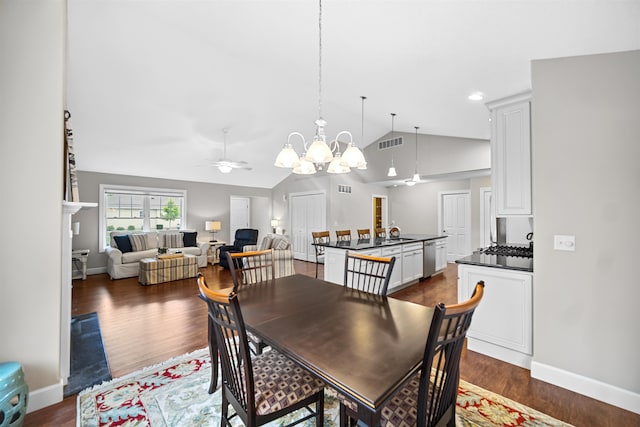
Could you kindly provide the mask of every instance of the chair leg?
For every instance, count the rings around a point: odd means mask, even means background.
[[[208,315],[208,334],[209,348],[211,364],[211,380],[208,392],[210,394],[214,393],[217,387],[218,377],[218,352],[217,343],[215,342],[215,338],[214,329],[211,318]]]
[[[315,278],[318,278],[318,260],[316,260],[315,273]]]
[[[320,393],[318,400],[316,403],[316,426],[319,427],[323,427],[324,425],[324,391],[323,389]]]

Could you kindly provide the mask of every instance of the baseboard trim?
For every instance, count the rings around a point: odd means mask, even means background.
[[[105,265],[104,267],[100,267],[90,268],[87,269],[87,275],[93,275],[98,274],[107,273],[107,268]]]
[[[627,390],[596,380],[561,369],[534,361],[531,366],[531,375],[532,377],[601,401],[635,413],[640,414],[640,394]]]
[[[64,386],[61,380],[60,383],[34,390],[29,392],[29,398],[27,406],[27,413],[38,410],[57,403],[63,400],[63,390]]]

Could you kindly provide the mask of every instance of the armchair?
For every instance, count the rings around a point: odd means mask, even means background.
[[[220,265],[225,268],[229,270],[228,260],[227,262],[226,252],[234,253],[243,252],[243,247],[247,245],[256,245],[258,237],[258,230],[254,229],[237,229],[235,235],[235,239],[233,245],[228,245],[220,247],[219,251],[220,253]]]

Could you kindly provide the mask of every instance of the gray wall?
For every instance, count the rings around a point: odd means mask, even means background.
[[[29,406],[41,405],[45,387],[62,398],[62,387],[59,380],[60,338],[61,250],[61,226],[62,210],[64,74],[65,42],[65,2],[61,0],[42,2],[26,2],[15,0],[4,0],[0,6],[0,63],[2,67],[0,86],[2,109],[0,116],[0,180],[2,184],[2,199],[9,204],[0,213],[5,241],[12,244],[1,245],[0,253],[0,361],[15,360],[22,364],[31,394]]]
[[[438,202],[439,192],[454,190],[470,190],[471,214],[471,249],[474,250],[480,246],[480,195],[479,191],[481,187],[491,187],[491,181],[490,176],[450,181],[443,181],[420,184],[410,187],[403,185],[389,189],[390,220],[394,220],[396,225],[400,227],[402,233],[416,233],[441,235],[443,231],[438,229]]]
[[[489,140],[452,137],[436,135],[418,134],[418,172],[423,179],[430,175],[444,174],[457,172],[487,169],[491,167],[491,149]],[[416,168],[415,141],[415,134],[399,132],[393,133],[394,137],[403,136],[405,144],[393,148],[382,150],[378,150],[378,141],[391,138],[391,131],[366,147],[364,153],[368,163],[368,170],[359,172],[365,182],[372,182],[393,181],[387,175],[392,156],[398,175],[395,180],[404,180],[412,177]],[[487,128],[489,114],[487,109]]]
[[[78,172],[81,201],[99,203],[99,184],[124,185],[187,190],[187,223],[184,227],[198,231],[198,240],[208,240],[210,233],[204,230],[205,221],[215,219],[222,221],[222,230],[216,233],[216,239],[231,242],[233,237],[229,235],[230,211],[230,196],[242,196],[251,198],[251,221],[260,231],[260,236],[269,231],[268,225],[271,217],[271,189],[266,189],[172,180],[88,172]],[[104,271],[107,261],[106,253],[99,253],[98,240],[99,208],[82,210],[73,216],[73,222],[80,222],[80,234],[73,237],[73,249],[91,249],[88,261],[88,268],[95,270],[89,273]]]
[[[534,261],[534,362],[532,374],[560,385],[602,398],[607,395],[617,397],[624,396],[637,413],[640,403],[640,340],[638,306],[640,295],[637,262],[638,257],[640,194],[640,51],[537,61],[532,63],[533,182],[536,253]],[[576,252],[553,251],[553,236],[558,234],[575,235]]]

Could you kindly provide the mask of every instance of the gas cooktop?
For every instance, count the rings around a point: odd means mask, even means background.
[[[485,254],[490,255],[509,256],[529,258],[533,258],[533,246],[503,245],[495,245],[480,249],[479,252]]]

